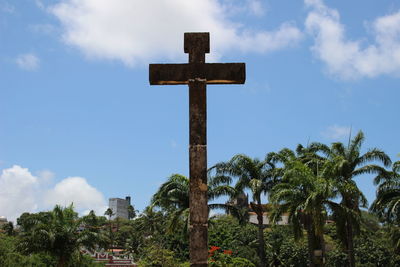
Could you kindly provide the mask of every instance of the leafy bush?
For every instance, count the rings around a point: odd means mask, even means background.
[[[219,247],[213,246],[210,251],[209,260],[209,266],[212,267],[255,267],[255,265],[250,261],[244,258],[236,257],[232,256],[232,251],[230,250],[221,250]]]
[[[308,266],[307,245],[305,240],[303,239],[296,242],[293,237],[292,230],[287,226],[274,226],[274,227],[266,229],[265,233],[267,261],[270,265],[275,266],[294,266],[299,267],[304,266]]]
[[[152,245],[152,246],[145,249],[144,258],[140,259],[138,263],[139,267],[176,267],[181,265],[181,264],[176,258],[173,251],[168,250],[156,245]]]

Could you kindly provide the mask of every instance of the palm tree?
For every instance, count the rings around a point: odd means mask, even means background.
[[[328,209],[336,210],[338,205],[330,200],[336,196],[335,186],[332,179],[326,179],[330,174],[329,162],[327,162],[321,167],[319,172],[315,174],[313,169],[308,166],[300,160],[294,160],[285,163],[285,172],[280,183],[273,187],[269,196],[271,201],[275,208],[272,214],[273,222],[280,218],[283,212],[289,212],[289,221],[293,227],[295,239],[299,239],[302,235],[304,227],[307,233],[308,249],[310,266],[323,265],[323,260],[325,252],[325,245],[323,231]],[[318,265],[315,260],[314,252],[318,250],[321,251],[321,260]]]
[[[250,204],[252,209],[256,212],[258,224],[258,253],[260,260],[261,267],[266,267],[265,243],[264,238],[263,208],[261,200],[261,196],[269,192],[277,180],[274,165],[272,162],[266,160],[262,161],[258,159],[253,159],[243,154],[239,154],[234,156],[233,156],[231,160],[227,162],[222,162],[215,165],[210,169],[215,169],[216,174],[215,179],[226,182],[228,185],[232,183],[234,178],[238,178],[234,187],[236,194],[243,193],[247,188],[251,191],[253,200]]]
[[[129,205],[128,208],[128,219],[133,219],[137,216],[136,215],[137,209],[136,211],[133,205]]]
[[[111,220],[111,218],[114,214],[111,208],[109,208],[105,211],[104,215],[109,216],[109,220]]]
[[[267,154],[266,159],[267,161],[271,161],[274,165],[280,163],[284,166],[280,168],[276,168],[276,171],[282,176],[283,176],[287,164],[289,164],[294,161],[298,161],[305,164],[307,166],[313,171],[316,176],[319,171],[320,167],[325,163],[327,159],[325,157],[318,155],[318,148],[314,146],[309,145],[306,147],[300,144],[298,144],[295,151],[288,148],[284,148],[277,152],[271,152]]]
[[[170,216],[170,220],[167,228],[170,232],[177,223],[179,219],[183,216],[186,222],[186,226],[188,225],[189,205],[189,178],[179,174],[174,174],[169,177],[167,181],[161,185],[157,192],[153,196],[151,201],[152,205],[164,209]],[[222,185],[220,181],[216,181],[216,179],[209,179],[208,194],[208,200],[214,200],[216,197],[227,194],[233,194],[234,189],[227,185]],[[220,208],[229,208],[222,204],[209,204],[209,209]]]
[[[362,155],[361,148],[365,138],[361,130],[351,141],[350,139],[347,147],[341,142],[332,143],[331,148],[321,143],[312,143],[310,147],[324,154],[328,160],[333,163],[333,175],[339,190],[341,197],[341,204],[346,208],[341,215],[337,217],[336,224],[339,236],[346,249],[348,257],[348,266],[355,267],[354,248],[354,244],[353,240],[355,235],[358,234],[360,225],[360,213],[359,206],[366,207],[367,203],[366,199],[355,183],[354,178],[366,174],[378,174],[385,171],[381,166],[374,164],[367,164],[376,161],[382,163],[385,167],[390,166],[391,162],[390,158],[382,151],[376,148],[371,149]]]
[[[163,214],[160,212],[154,210],[152,206],[149,206],[145,208],[145,210],[140,214],[139,218],[140,220],[139,225],[140,225],[142,229],[146,229],[147,230],[147,234],[151,235],[157,232],[160,233],[162,232],[162,228]]]
[[[375,178],[374,182],[378,185],[377,194],[376,200],[372,204],[370,209],[378,215],[383,220],[388,223],[394,223],[400,226],[400,160],[394,163],[391,171],[384,172],[380,174]]]
[[[153,196],[151,202],[154,206],[158,206],[165,209],[184,209],[188,208],[189,204],[188,189],[189,191],[189,181],[188,177],[178,174],[172,174],[167,180],[167,181],[162,184],[158,190]]]
[[[26,253],[34,253],[43,252],[51,254],[57,259],[57,266],[60,267],[68,266],[69,262],[76,256],[81,257],[80,249],[84,247],[89,250],[94,249],[99,240],[99,234],[89,229],[80,229],[81,221],[79,220],[76,212],[74,212],[72,203],[69,207],[63,208],[57,205],[53,210],[37,220],[32,221],[29,227],[24,229],[21,235],[21,239],[19,243],[19,249]],[[26,217],[30,215],[25,215]]]
[[[376,198],[369,209],[377,215],[381,220],[386,223],[390,233],[390,237],[392,242],[393,247],[396,253],[400,253],[400,161],[398,161],[393,164],[391,171],[384,172],[376,176],[374,183],[378,185],[376,193]]]
[[[88,215],[84,216],[80,219],[81,225],[84,229],[89,229],[93,232],[98,234],[99,238],[99,242],[97,245],[102,248],[108,247],[107,246],[107,239],[102,230],[104,225],[106,224],[106,218],[103,216],[96,216],[95,211],[91,210]]]
[[[189,204],[189,179],[185,176],[178,174],[174,174],[169,177],[167,181],[161,185],[157,192],[153,196],[151,202],[153,207],[159,207],[163,209],[169,213],[171,219],[169,222],[167,229],[170,231],[176,227],[174,227],[179,219],[183,214],[188,214]],[[187,223],[187,216],[184,216],[186,220]]]

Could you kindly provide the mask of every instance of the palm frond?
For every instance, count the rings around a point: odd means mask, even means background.
[[[354,153],[359,153],[360,150],[363,143],[365,139],[363,132],[362,133],[361,129],[351,141],[348,150],[350,155]]]
[[[400,172],[400,161],[396,161],[393,165],[393,171],[398,172]]]
[[[365,174],[380,174],[385,172],[386,170],[380,166],[378,165],[370,164],[357,169],[352,172],[353,177],[354,177]]]
[[[386,167],[390,166],[392,162],[391,161],[390,157],[384,152],[376,148],[372,148],[374,149],[371,149],[366,153],[360,157],[355,160],[355,164],[360,165],[373,161],[377,161],[380,162]]]
[[[340,156],[344,158],[347,158],[347,152],[345,146],[340,142],[333,142],[331,146],[331,150],[334,155],[336,155]]]
[[[331,155],[331,149],[326,145],[322,143],[316,142],[314,142],[309,145],[309,148],[315,152],[320,152],[326,156],[326,157],[330,157]]]

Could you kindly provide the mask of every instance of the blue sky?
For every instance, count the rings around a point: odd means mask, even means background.
[[[148,63],[187,62],[187,56],[183,51],[183,32],[210,31],[211,54],[206,57],[209,62],[246,62],[246,85],[208,86],[208,166],[227,160],[239,152],[262,159],[266,153],[286,147],[293,148],[299,143],[347,141],[351,126],[353,133],[362,129],[367,137],[363,149],[378,147],[398,161],[400,127],[396,119],[399,113],[400,41],[400,2],[387,0],[324,1],[320,0],[203,0],[140,1],[136,0],[24,0],[20,1],[0,0],[0,169],[0,215],[13,219],[25,211],[33,212],[50,208],[57,203],[64,205],[73,201],[80,213],[93,208],[101,213],[110,197],[124,197],[131,194],[135,208],[142,210],[162,182],[173,173],[188,175],[188,91],[186,86],[150,86],[148,82]],[[370,202],[375,198],[371,176],[356,180]]]

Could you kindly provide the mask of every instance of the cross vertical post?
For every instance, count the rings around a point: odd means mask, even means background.
[[[190,171],[189,208],[190,212],[189,241],[190,259],[191,267],[206,267],[208,258],[208,226],[207,163],[206,106],[206,84],[243,84],[245,81],[245,63],[205,63],[205,54],[209,52],[210,48],[209,41],[209,33],[184,33],[184,52],[189,54],[189,64],[150,64],[149,69],[149,79],[151,85],[166,85],[189,84],[189,173]]]
[[[206,123],[206,81],[205,77],[196,77],[193,79],[189,79],[189,157],[190,160],[189,165],[190,180],[189,197],[190,216],[189,219],[190,234],[189,239],[190,260],[192,267],[202,267],[207,266],[208,254],[208,224],[207,169],[207,146]],[[184,47],[185,53],[189,53],[189,64],[194,63],[205,63],[205,53],[209,53],[209,34],[185,34],[184,39]]]

